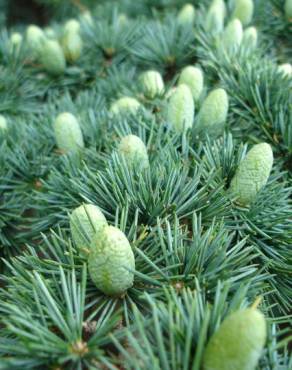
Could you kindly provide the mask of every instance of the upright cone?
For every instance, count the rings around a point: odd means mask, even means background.
[[[204,79],[202,71],[198,68],[191,66],[186,66],[182,71],[179,78],[178,83],[179,85],[183,84],[187,85],[190,89],[194,100],[196,102],[199,100],[203,90],[204,83]]]
[[[81,129],[79,124],[75,116],[67,112],[59,114],[54,123],[54,128],[55,136],[58,148],[65,152],[77,152],[80,148],[84,147],[83,137]]]
[[[248,205],[256,199],[258,193],[267,183],[273,164],[273,154],[271,146],[267,143],[255,144],[240,164],[231,182],[230,188],[233,194],[237,196],[237,202],[242,205]]]
[[[152,99],[162,94],[164,90],[164,83],[161,75],[158,71],[150,70],[152,71],[147,71],[143,73],[140,77],[140,81],[144,93],[148,98]]]
[[[130,114],[134,114],[138,111],[141,106],[141,104],[135,98],[129,97],[122,97],[116,101],[112,104],[110,110],[114,115],[130,113]]]
[[[288,19],[292,18],[292,0],[286,0],[285,2],[284,9],[287,20]]]
[[[223,0],[213,0],[208,10],[205,22],[205,26],[208,32],[217,33],[221,32],[223,30],[224,26],[224,20],[226,13],[226,9],[225,4]]]
[[[191,4],[185,4],[181,10],[180,11],[177,18],[178,19],[178,23],[182,25],[192,26],[194,24],[195,16],[195,9],[193,5]]]
[[[233,14],[233,18],[236,18],[240,20],[243,26],[247,26],[251,21],[253,16],[254,6],[253,0],[235,0],[235,8]]]
[[[265,319],[262,313],[256,309],[248,308],[249,309],[240,310],[232,314],[225,319],[217,331],[211,338],[206,348],[203,359],[203,370],[255,370],[264,347],[266,339],[266,324]]]
[[[132,135],[128,135],[123,137],[118,147],[118,152],[125,157],[127,163],[133,166],[137,169],[144,169],[149,167],[149,161],[148,156],[147,149],[144,143],[138,136]]]
[[[44,67],[47,72],[52,75],[57,76],[63,74],[65,71],[66,66],[65,57],[62,49],[59,43],[55,40],[52,40],[46,39],[40,50],[40,60]]]
[[[107,224],[106,218],[98,207],[94,205],[90,204],[84,204],[75,209],[71,214],[70,219],[70,229],[73,240],[81,255],[87,257],[90,251],[90,245],[94,236],[100,232]]]
[[[195,129],[196,133],[200,134],[204,133],[212,137],[217,137],[223,133],[228,111],[229,104],[228,100],[228,96],[225,90],[221,88],[218,88],[209,93],[209,94],[204,101],[201,108],[199,112],[197,121],[195,125]]]
[[[176,89],[171,95],[168,103],[167,110],[167,120],[170,124],[173,129],[179,133],[181,133],[185,130],[192,127],[193,123],[194,115],[194,104],[193,97],[191,91],[188,86],[184,84],[180,84]]]
[[[239,19],[235,19],[231,21],[230,21],[225,29],[223,33],[223,39],[222,37],[223,47],[229,52],[236,51],[239,47],[242,41],[243,35],[243,30],[242,25]]]
[[[122,231],[112,226],[106,226],[94,238],[92,242],[88,265],[91,278],[97,288],[107,295],[112,296],[121,296],[133,285],[134,277],[133,271],[135,268],[135,258],[130,243]]]

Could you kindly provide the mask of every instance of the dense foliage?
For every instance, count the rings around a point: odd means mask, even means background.
[[[218,1],[149,0],[96,1],[92,0],[39,0],[34,3],[43,13],[38,27],[28,25],[38,19],[26,9],[25,17],[16,17],[22,4],[1,0],[0,5],[0,193],[0,252],[1,256],[0,321],[0,369],[121,369],[206,370],[204,356],[207,345],[226,317],[257,302],[266,319],[267,337],[256,370],[289,370],[292,366],[289,344],[291,340],[292,273],[292,205],[291,201],[292,143],[292,66],[292,2],[281,0],[253,0],[253,10],[241,10],[238,0]],[[71,212],[84,204],[95,205],[97,210],[82,208],[75,214]],[[111,242],[111,231],[118,235],[118,243]],[[102,219],[105,232],[96,233]],[[126,270],[119,263],[131,260]],[[91,237],[97,250],[91,254]],[[105,287],[109,279],[114,283]]]

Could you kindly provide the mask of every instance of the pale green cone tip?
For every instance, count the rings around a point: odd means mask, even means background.
[[[205,22],[206,31],[214,33],[218,33],[222,31],[224,27],[224,19],[218,7],[216,6],[212,6],[208,11]]]
[[[135,114],[140,109],[141,105],[135,98],[129,97],[122,97],[113,103],[110,108],[110,112],[114,114],[115,115],[128,113]]]
[[[198,68],[191,66],[186,66],[182,71],[179,78],[178,83],[178,85],[183,84],[187,85],[190,89],[194,100],[196,102],[199,100],[203,90],[204,84],[204,80],[202,71]]]
[[[156,96],[161,95],[164,91],[164,83],[162,77],[160,73],[156,71],[145,71],[140,77],[140,82],[145,96],[151,99],[155,98]]]
[[[215,6],[219,7],[221,12],[223,16],[224,19],[227,13],[225,2],[224,0],[213,0],[210,6]]]
[[[87,10],[83,12],[82,13],[80,16],[80,20],[86,24],[90,26],[92,26],[94,22],[93,19],[92,15],[91,15],[90,11]]]
[[[243,30],[242,25],[239,19],[233,19],[233,20],[229,22],[223,33],[222,40],[223,46],[226,50],[231,51],[237,50],[240,45],[242,41],[243,34]]]
[[[90,204],[83,204],[77,208],[71,213],[70,218],[70,229],[73,240],[81,255],[87,257],[89,253],[90,249],[91,242],[94,236],[100,232],[103,227],[107,226],[107,222],[105,216],[97,206]]]
[[[80,29],[80,23],[75,19],[71,19],[67,21],[64,26],[64,33],[79,33]]]
[[[75,152],[79,151],[79,149],[84,147],[83,137],[81,129],[79,124],[75,116],[67,112],[59,114],[54,123],[54,129],[55,137],[57,144],[58,148],[65,152]]]
[[[292,0],[286,0],[285,3],[284,8],[285,14],[288,19],[292,18]]]
[[[144,143],[138,136],[132,135],[128,135],[123,137],[120,142],[118,146],[118,150],[119,154],[123,155],[126,160],[126,162],[132,165],[136,168],[144,169],[149,167],[149,161],[148,156],[147,149]]]
[[[124,13],[120,13],[122,14],[119,14],[117,22],[119,26],[119,27],[123,27],[126,26],[129,21],[129,20],[126,14]]]
[[[40,27],[33,25],[29,25],[26,31],[26,42],[32,53],[34,57],[38,55],[43,46],[44,41],[45,43],[46,38],[44,33]]]
[[[195,126],[195,130],[197,134],[207,134],[211,137],[217,137],[223,133],[225,125],[228,112],[229,105],[229,101],[228,96],[225,90],[221,88],[219,88],[210,92],[204,101],[199,112],[197,120]]]
[[[239,165],[235,174],[231,182],[230,189],[233,195],[237,197],[236,202],[242,205],[247,206],[255,200],[259,191],[266,185],[273,165],[273,154],[271,146],[266,143],[261,143],[253,146]]]
[[[149,98],[154,100],[155,96],[161,95],[164,91],[164,83],[162,77],[160,73],[156,71],[145,71],[140,77],[140,81],[144,94]]]
[[[83,43],[79,33],[73,32],[66,32],[62,39],[62,46],[65,57],[65,58],[69,63],[73,63],[77,61],[80,57],[81,56],[83,47]]]
[[[8,127],[7,125],[7,121],[5,117],[4,116],[0,114],[0,129],[2,132],[7,131]]]
[[[10,37],[10,43],[9,47],[11,52],[15,52],[14,51],[18,52],[20,50],[22,42],[23,42],[23,38],[21,34],[17,32],[13,33],[12,33]]]
[[[33,43],[42,41],[46,38],[45,37],[43,30],[39,27],[35,25],[29,25],[26,30],[26,37],[28,41]]]
[[[257,46],[257,42],[258,38],[257,30],[255,27],[251,26],[251,27],[246,28],[243,33],[243,38],[242,43],[246,45],[246,46],[250,48],[254,48]]]
[[[111,296],[123,296],[129,288],[133,286],[134,276],[133,272],[135,269],[135,258],[130,244],[124,233],[118,229],[112,226],[106,226],[93,238],[88,263],[90,277],[97,288],[105,294]]]
[[[236,0],[235,2],[235,6],[232,17],[240,20],[243,26],[247,26],[251,21],[253,16],[254,6],[253,0]]]
[[[195,9],[193,5],[189,3],[187,4],[185,4],[178,14],[177,19],[179,24],[184,25],[193,25],[195,20]]]
[[[22,42],[23,38],[21,34],[17,32],[13,33],[12,33],[10,37],[10,42],[12,45],[19,46]]]
[[[59,43],[55,40],[46,39],[40,50],[40,60],[44,67],[47,72],[52,75],[56,76],[60,75],[64,73],[66,68],[66,63],[64,54],[62,49]]]
[[[286,64],[282,64],[278,66],[278,71],[282,73],[284,76],[288,77],[292,76],[292,65],[289,63],[284,63]]]
[[[186,130],[192,127],[194,118],[194,102],[192,94],[190,88],[184,84],[180,84],[174,91],[171,95],[168,102],[167,109],[167,122],[171,125],[172,129],[181,134],[185,129]]]
[[[211,4],[209,8],[206,16],[205,25],[207,31],[214,33],[218,33],[222,31],[224,27],[224,20],[226,13],[226,9],[225,4],[223,0],[214,0]]]
[[[267,331],[265,319],[263,315],[258,309],[251,308],[241,310],[229,315],[223,322],[217,331],[212,336],[206,347],[203,358],[203,370],[255,370],[262,353],[266,340]]]

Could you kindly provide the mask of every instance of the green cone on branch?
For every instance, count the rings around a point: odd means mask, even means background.
[[[10,39],[10,46],[11,50],[19,50],[23,41],[23,38],[21,34],[17,32],[15,32],[11,34]]]
[[[255,370],[264,347],[266,340],[266,324],[264,316],[259,310],[252,308],[240,310],[228,316],[223,322],[217,331],[213,335],[208,343],[204,354],[203,363],[203,370]]]
[[[167,107],[167,121],[171,126],[174,131],[181,133],[186,130],[192,127],[194,118],[194,103],[192,94],[190,88],[184,84],[180,84],[171,95]]]
[[[65,152],[77,152],[84,147],[83,137],[81,129],[79,123],[74,115],[65,111],[64,113],[59,114],[54,123],[54,129],[56,142],[59,149]]]
[[[105,294],[111,296],[123,296],[130,287],[132,287],[134,280],[133,270],[135,270],[135,258],[130,244],[124,233],[115,227],[111,226],[105,226],[100,233],[96,234],[91,244],[91,249],[88,262],[90,277],[97,288]]]
[[[50,74],[54,76],[58,76],[64,74],[66,67],[66,63],[64,54],[62,49],[59,43],[55,40],[51,40],[47,39],[43,44],[40,50],[40,61],[46,71]]]
[[[242,44],[243,44],[252,49],[253,49],[257,46],[258,36],[257,30],[255,27],[251,26],[251,27],[246,28],[243,33],[243,35]]]
[[[6,118],[2,115],[0,113],[0,135],[7,131],[8,127]]]
[[[164,83],[161,75],[159,72],[150,70],[152,71],[147,71],[143,73],[140,77],[140,82],[144,93],[148,98],[152,99],[160,95],[164,92]]]
[[[137,168],[144,169],[149,167],[149,161],[148,156],[147,149],[144,143],[138,136],[133,135],[129,135],[122,138],[119,144],[118,148],[118,152],[125,157],[127,163]]]
[[[226,27],[223,33],[222,39],[223,47],[228,51],[236,51],[240,45],[242,41],[243,35],[243,29],[240,20],[236,19],[230,21]]]
[[[179,24],[184,25],[191,26],[194,24],[196,11],[195,10],[194,6],[191,4],[185,4],[178,14],[177,19]]]
[[[236,18],[240,20],[243,26],[247,26],[251,21],[253,16],[254,6],[253,0],[235,0],[235,7],[233,13],[233,18]]]
[[[98,207],[94,205],[90,204],[83,204],[77,208],[71,213],[70,218],[70,229],[73,241],[74,241],[81,255],[87,257],[90,251],[90,247],[93,237],[101,231],[107,224],[106,218]]]
[[[38,57],[41,50],[46,39],[45,35],[43,31],[40,27],[33,25],[29,25],[26,31],[26,42],[28,46],[28,47],[31,51],[33,59],[34,58]]]
[[[140,109],[141,105],[135,98],[129,97],[122,97],[113,103],[110,108],[110,111],[115,115],[123,114],[128,113],[135,114]]]
[[[291,19],[292,17],[292,0],[286,0],[284,5],[284,9],[285,13],[287,19]]]
[[[292,76],[292,65],[289,63],[285,63],[280,65],[279,64],[278,71],[280,72],[286,77],[288,77]]]
[[[266,185],[273,165],[273,154],[271,146],[266,143],[261,143],[253,146],[239,165],[235,174],[231,182],[230,189],[233,194],[237,197],[237,202],[241,205],[247,206],[255,200],[259,191]]]
[[[226,8],[225,4],[223,0],[214,0],[211,4],[207,12],[205,23],[206,30],[209,32],[216,33],[214,34],[221,32],[224,28],[224,21],[226,13]]]
[[[207,134],[211,137],[217,137],[223,134],[224,129],[229,107],[229,101],[228,96],[225,90],[221,88],[219,88],[210,92],[204,101],[199,112],[195,128],[196,133],[201,134]]]
[[[204,78],[201,69],[191,66],[186,66],[182,71],[179,78],[178,83],[178,85],[183,84],[187,85],[190,89],[194,100],[196,102],[199,100],[203,90],[204,84]]]

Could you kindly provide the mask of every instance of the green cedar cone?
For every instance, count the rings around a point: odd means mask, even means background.
[[[265,319],[262,313],[256,309],[248,308],[249,309],[240,310],[232,314],[225,319],[217,331],[212,336],[206,348],[203,359],[203,370],[254,370],[256,367],[262,352],[266,339],[266,324]]]
[[[84,204],[75,209],[71,214],[70,219],[70,229],[73,240],[81,255],[88,257],[87,256],[90,250],[90,244],[94,236],[100,232],[103,227],[107,226],[107,222],[105,217],[101,211],[97,206],[90,204]]]
[[[292,0],[286,0],[285,3],[284,8],[285,14],[288,19],[292,18]]]
[[[222,0],[216,0],[211,3],[211,5],[208,10],[206,17],[205,24],[207,31],[215,33],[218,33],[222,31],[224,27],[224,20],[226,11],[225,4]]]
[[[2,115],[0,113],[0,129],[2,133],[6,131],[7,131],[7,122],[6,118]]]
[[[82,12],[80,16],[80,20],[81,22],[86,24],[90,26],[92,26],[94,22],[91,14],[90,11],[86,10],[87,11]]]
[[[286,77],[288,77],[292,76],[292,65],[290,63],[287,63],[279,65],[278,70],[280,72]]]
[[[183,25],[187,25],[191,26],[194,24],[195,18],[195,9],[193,5],[191,4],[185,4],[178,14],[178,15],[177,19],[179,24]]]
[[[34,58],[38,56],[42,48],[46,38],[44,33],[40,27],[33,25],[29,25],[26,31],[26,42],[32,53],[32,57]]]
[[[114,115],[129,113],[134,114],[138,111],[141,106],[141,104],[135,98],[129,97],[122,97],[116,101],[111,105],[110,110]]]
[[[59,43],[55,40],[51,40],[47,39],[40,50],[40,60],[44,67],[47,72],[52,75],[57,76],[62,74],[65,72],[66,64],[65,57],[62,49]]]
[[[60,114],[56,119],[54,123],[54,128],[55,136],[58,148],[65,152],[77,152],[79,149],[84,147],[83,137],[81,129],[79,124],[75,116],[70,113],[65,112]]]
[[[80,24],[77,20],[73,19],[71,19],[67,21],[64,26],[64,33],[79,33],[80,29]]]
[[[126,14],[124,13],[120,13],[122,14],[119,14],[117,21],[117,22],[119,26],[120,27],[124,27],[128,24],[129,20]]]
[[[194,103],[192,94],[190,88],[184,84],[180,84],[171,95],[168,103],[167,110],[167,120],[171,125],[172,128],[177,132],[181,133],[185,130],[192,127],[193,123],[194,115]]]
[[[243,26],[244,26],[248,25],[251,21],[253,16],[254,7],[253,0],[236,0],[235,3],[235,8],[233,14],[233,18],[236,18],[240,20]]]
[[[243,36],[242,43],[248,47],[254,49],[257,45],[257,41],[258,37],[257,30],[255,27],[251,26],[251,27],[246,28],[243,33]]]
[[[163,93],[164,89],[164,83],[162,77],[160,73],[156,71],[146,71],[140,76],[140,80],[144,94],[149,98],[152,99],[156,97],[154,96],[160,95]]]
[[[133,285],[134,277],[134,273],[128,270],[135,270],[135,258],[130,243],[122,231],[112,226],[105,226],[100,233],[95,236],[92,242],[90,254],[88,262],[89,272],[92,280],[98,289],[102,291],[105,294],[111,296],[121,296]]]
[[[203,90],[204,80],[202,71],[198,68],[191,66],[186,66],[182,71],[179,78],[178,82],[179,86],[180,84],[184,84],[188,86],[190,88],[193,98],[195,102],[199,100],[200,97]]]
[[[124,156],[128,164],[135,166],[137,168],[144,169],[149,167],[149,162],[147,150],[146,146],[140,138],[134,135],[130,135],[123,137],[118,147],[118,152]]]
[[[254,201],[258,193],[267,183],[273,164],[273,154],[271,146],[266,143],[261,143],[253,146],[251,150],[247,154],[240,164],[231,182],[230,188],[233,194],[237,196],[237,202],[242,205],[248,205]]]
[[[16,32],[15,32],[11,34],[10,39],[10,45],[12,50],[19,50],[19,49],[21,46],[23,39],[22,35],[20,33]]]
[[[243,35],[243,31],[241,22],[237,19],[233,19],[235,20],[230,21],[224,31],[222,40],[224,48],[229,51],[237,50],[241,43]]]
[[[65,57],[68,62],[73,63],[77,61],[80,57],[82,53],[83,45],[82,39],[81,38],[78,32],[66,32],[63,37],[62,40],[62,46]]]
[[[210,92],[204,101],[201,108],[199,112],[197,121],[195,125],[195,130],[198,134],[205,133],[212,137],[217,137],[223,133],[227,115],[229,106],[228,96],[225,90],[221,88],[219,88]]]

